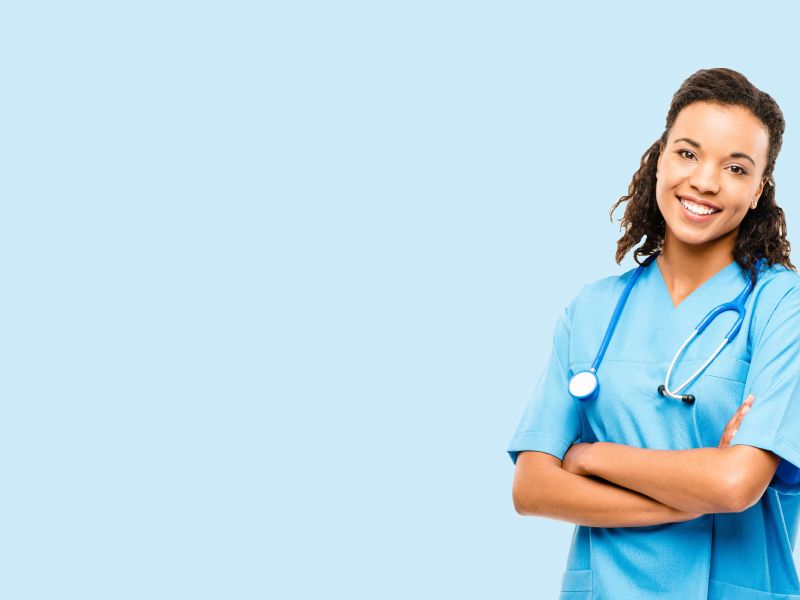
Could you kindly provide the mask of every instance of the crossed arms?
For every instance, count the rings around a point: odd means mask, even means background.
[[[594,527],[624,527],[653,525],[690,520],[709,513],[740,512],[755,504],[762,495],[776,471],[780,458],[772,452],[746,445],[729,445],[753,399],[749,396],[728,423],[717,448],[699,448],[687,450],[653,450],[606,442],[573,445],[561,460],[545,452],[527,451],[518,454],[512,492],[515,509],[520,515],[537,515]]]

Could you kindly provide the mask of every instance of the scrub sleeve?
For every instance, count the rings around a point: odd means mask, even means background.
[[[800,494],[800,469],[795,465],[800,465],[800,285],[789,289],[778,302],[754,343],[751,362],[744,390],[744,396],[753,394],[755,399],[751,409],[742,421],[731,445],[748,445],[771,451],[782,458],[778,470],[770,485],[782,493],[794,495]]]
[[[519,452],[527,450],[544,452],[554,456],[561,460],[570,446],[579,438],[581,429],[579,413],[574,400],[568,392],[568,359],[571,324],[576,300],[574,300],[563,311],[556,324],[550,356],[525,409],[507,450],[515,465]]]
[[[581,438],[645,447],[675,450],[715,445],[728,419],[749,392],[756,398],[732,442],[770,450],[782,458],[776,474],[760,501],[739,513],[713,513],[688,521],[644,527],[598,527],[576,526],[559,597],[572,600],[616,600],[620,598],[646,598],[664,600],[800,600],[800,583],[792,554],[800,523],[800,354],[800,275],[776,265],[759,278],[743,329],[696,383],[704,395],[692,409],[663,397],[655,391],[683,338],[711,307],[728,301],[740,292],[744,275],[735,263],[716,274],[675,308],[654,262],[640,277],[625,308],[624,318],[638,326],[618,329],[604,361],[602,403],[579,403],[568,394],[569,372],[589,368],[626,280],[634,271],[588,284],[563,312],[556,325],[550,356],[507,449],[513,462],[523,450],[542,451],[562,459],[571,444]],[[693,361],[702,363],[716,347],[729,326],[723,320],[709,329],[688,351],[683,369],[690,375]],[[652,319],[654,310],[664,311],[664,319]]]

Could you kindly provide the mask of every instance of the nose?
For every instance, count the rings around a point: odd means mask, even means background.
[[[714,165],[710,163],[700,164],[693,170],[689,179],[689,184],[699,192],[704,193],[716,193],[719,189],[719,174]]]

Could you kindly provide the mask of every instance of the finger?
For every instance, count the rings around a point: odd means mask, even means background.
[[[750,410],[754,398],[751,394],[745,400],[740,408],[729,422],[728,426],[726,426],[725,434],[727,435],[727,441],[728,445],[731,443],[744,417]]]
[[[745,406],[742,410],[737,411],[736,415],[732,418],[730,423],[726,428],[724,434],[727,443],[730,444],[733,438],[737,432],[741,424],[741,422],[744,416],[749,410],[749,406]]]
[[[745,399],[726,425],[720,440],[718,447],[725,447],[729,446],[744,417],[749,412],[755,397],[750,393]]]
[[[728,440],[730,432],[737,427],[736,422],[736,414],[728,421],[721,435],[718,447],[726,447],[728,443]]]
[[[724,436],[734,429],[738,429],[741,420],[742,414],[742,408],[739,408],[730,419],[726,425],[723,431],[723,436]]]
[[[719,447],[727,447],[731,442],[740,425],[741,420],[743,416],[742,411],[738,411],[726,426],[721,437]]]
[[[730,445],[732,442],[735,435],[738,431],[738,428],[734,429],[729,433],[728,441],[728,445]]]
[[[739,408],[737,412],[742,414],[746,414],[752,406],[754,399],[754,395],[748,395],[742,403]]]
[[[730,440],[732,439],[730,436],[730,430],[726,430],[722,435],[719,442],[718,447],[721,448],[725,448],[729,446],[730,444]]]
[[[727,423],[724,429],[724,431],[726,431],[734,427],[740,414],[741,409],[737,409],[737,410]]]
[[[731,419],[726,427],[726,429],[730,427],[737,429],[745,415],[748,413],[751,408],[754,397],[750,394],[743,402],[742,404]]]
[[[727,429],[724,433],[720,442],[719,447],[728,447],[732,442],[735,435],[738,431],[738,427],[734,427]]]
[[[750,405],[742,405],[739,410],[737,410],[734,416],[731,420],[730,427],[732,429],[737,429],[740,425],[742,420],[747,413],[750,409]]]
[[[754,398],[751,394],[745,400],[740,408],[734,417],[736,424],[737,429],[746,414],[750,411]]]

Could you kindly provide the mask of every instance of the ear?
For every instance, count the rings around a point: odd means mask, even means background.
[[[761,196],[765,185],[767,181],[767,177],[763,177],[755,194],[754,195],[753,201],[751,204],[751,209],[755,209],[759,200]]]

